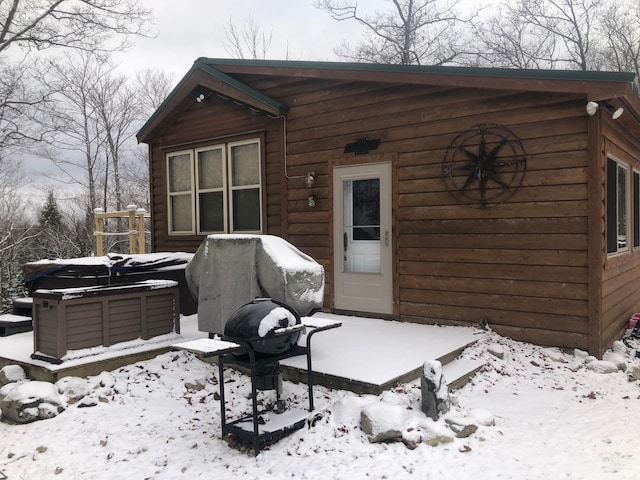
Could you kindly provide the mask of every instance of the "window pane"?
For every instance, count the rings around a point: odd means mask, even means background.
[[[169,157],[168,165],[169,187],[169,192],[182,192],[191,190],[191,157],[189,153],[186,153]]]
[[[192,215],[191,194],[186,194],[184,195],[175,195],[171,197],[171,213],[170,211],[172,231],[177,232],[192,232]]]
[[[223,178],[222,149],[212,149],[214,150],[199,151],[197,155],[198,157],[198,185],[200,189],[206,189],[223,188]]]
[[[239,145],[231,147],[232,186],[257,185],[260,183],[259,160],[259,147],[258,143],[251,143],[249,144]]]
[[[619,166],[618,169],[618,248],[621,249],[626,248],[627,244],[627,172],[625,168]]]
[[[633,239],[633,246],[636,247],[640,246],[640,174],[637,172],[633,172]]]
[[[261,227],[260,222],[261,213],[260,212],[260,193],[259,189],[244,189],[233,191],[233,228],[235,232],[242,231],[260,231]]]
[[[223,191],[199,194],[200,232],[224,232],[224,212]]]
[[[617,164],[613,159],[608,159],[607,166],[607,206],[606,219],[607,249],[607,253],[615,253],[617,250]]]

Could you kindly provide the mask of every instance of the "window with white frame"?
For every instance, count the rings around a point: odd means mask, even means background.
[[[628,218],[629,190],[628,186],[629,180],[629,168],[625,165],[611,158],[608,158],[607,167],[607,253],[610,254],[628,250]]]
[[[169,234],[253,233],[260,233],[262,229],[260,141],[256,139],[247,141],[219,144],[191,150],[186,150],[167,154]]]

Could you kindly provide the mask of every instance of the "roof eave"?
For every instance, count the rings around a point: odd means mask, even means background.
[[[191,68],[169,94],[159,107],[138,132],[136,136],[139,143],[146,143],[153,132],[171,112],[175,110],[191,91],[198,85],[213,90],[218,93],[232,99],[275,116],[287,114],[288,107],[205,63],[200,59],[196,60]]]

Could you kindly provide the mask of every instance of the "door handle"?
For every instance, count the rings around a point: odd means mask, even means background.
[[[348,246],[348,237],[347,232],[344,232],[343,237],[343,244],[344,252],[347,252]]]
[[[385,246],[389,247],[389,231],[385,231],[384,242],[385,240]]]

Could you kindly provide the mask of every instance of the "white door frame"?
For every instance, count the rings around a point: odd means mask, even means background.
[[[334,308],[340,310],[387,314],[393,314],[393,289],[392,200],[392,162],[382,162],[378,163],[367,163],[344,166],[333,166],[333,224]],[[349,206],[349,198],[345,199],[344,181],[380,179],[380,221],[379,240],[358,240],[362,260],[358,267],[348,267],[352,262],[349,258],[350,249],[354,248],[353,233],[354,229],[344,225],[350,214],[344,210],[345,204]]]

